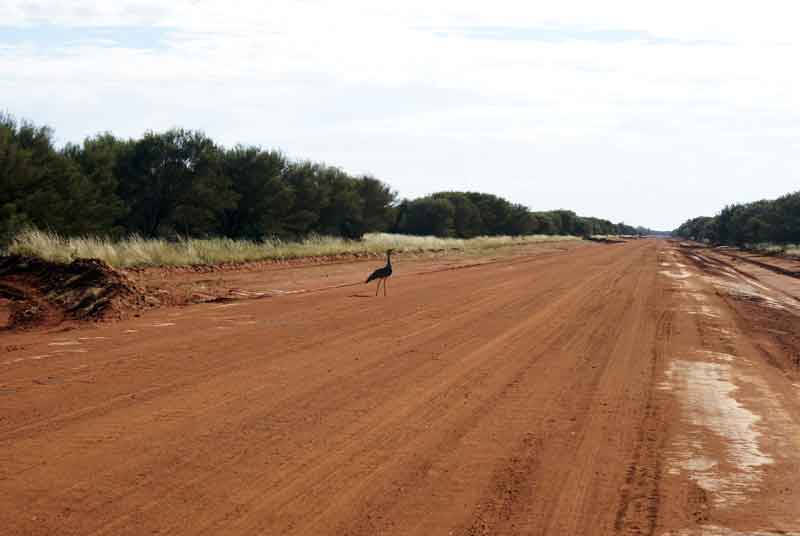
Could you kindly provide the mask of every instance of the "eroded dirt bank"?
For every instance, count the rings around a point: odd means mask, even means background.
[[[118,319],[134,312],[160,304],[156,298],[150,296],[122,272],[115,270],[101,260],[80,259],[67,264],[57,264],[37,258],[13,255],[0,257],[0,327],[11,329],[56,326],[65,321],[94,321],[108,319]]]
[[[668,242],[647,240],[615,245],[589,245],[541,253],[526,252],[458,269],[435,269],[410,260],[397,262],[387,298],[374,298],[372,287],[348,286],[374,268],[373,263],[345,263],[309,272],[238,273],[236,288],[270,298],[157,309],[118,323],[71,330],[5,334],[0,364],[0,524],[8,534],[380,534],[727,535],[800,533],[800,386],[792,359],[794,340],[760,328],[778,310],[784,326],[797,326],[797,303],[756,278],[740,280]],[[763,299],[741,299],[744,291],[764,294]]]

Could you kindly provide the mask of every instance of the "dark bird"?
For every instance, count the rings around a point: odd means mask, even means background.
[[[376,270],[368,277],[365,283],[368,283],[374,280],[378,279],[378,285],[376,289],[376,295],[377,297],[382,281],[384,286],[384,296],[386,296],[386,284],[388,279],[392,274],[391,255],[394,250],[390,249],[387,252],[387,265]]]

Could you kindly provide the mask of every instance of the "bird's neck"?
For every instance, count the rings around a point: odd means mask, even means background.
[[[387,254],[387,265],[391,265],[391,254]]]

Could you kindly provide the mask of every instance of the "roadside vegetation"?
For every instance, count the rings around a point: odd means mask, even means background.
[[[699,217],[688,220],[673,232],[677,236],[717,245],[728,245],[776,254],[800,255],[800,191],[785,195],[774,200],[763,200],[750,203],[726,206],[718,215],[711,217]]]
[[[233,240],[248,244],[265,244],[306,243],[315,235],[356,240],[369,233],[389,233],[463,239],[485,236],[632,234],[648,231],[597,218],[579,216],[570,210],[537,212],[492,194],[473,192],[441,192],[416,199],[400,199],[388,183],[369,175],[351,175],[338,168],[321,163],[289,160],[279,151],[250,146],[222,147],[200,131],[175,129],[164,132],[147,132],[139,139],[123,139],[106,132],[57,149],[51,129],[0,114],[0,247],[6,246],[25,228],[45,229],[62,236],[93,236],[103,243],[144,243],[142,239],[126,239],[134,235],[159,243],[189,243],[178,238]]]
[[[8,253],[41,258],[52,262],[67,263],[80,258],[93,258],[100,259],[117,268],[151,266],[214,264],[356,254],[384,254],[389,247],[399,252],[451,252],[478,253],[508,246],[579,239],[579,237],[552,235],[532,235],[519,237],[491,236],[462,239],[377,233],[365,234],[362,240],[352,240],[335,237],[312,236],[300,241],[265,240],[259,242],[224,238],[167,240],[163,239],[148,239],[134,236],[118,240],[106,238],[66,238],[54,233],[34,230],[26,230],[17,235],[8,248]]]
[[[758,243],[754,244],[746,244],[741,248],[768,255],[776,255],[783,256],[800,257],[800,244],[784,244],[762,243]]]

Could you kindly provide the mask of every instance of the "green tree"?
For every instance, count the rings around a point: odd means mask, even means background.
[[[447,199],[428,197],[424,197],[406,203],[399,226],[399,231],[406,234],[423,235],[432,235],[440,237],[449,237],[454,235],[454,222],[455,210],[452,205]]]
[[[92,227],[92,234],[105,235],[121,235],[125,229],[119,223],[128,214],[128,209],[117,193],[119,186],[116,174],[116,167],[120,156],[131,142],[120,141],[108,132],[85,140],[81,146],[68,144],[63,151],[64,155],[75,163],[88,182],[84,218]]]
[[[92,181],[83,174],[79,166],[65,154],[56,150],[52,140],[52,131],[46,127],[39,127],[27,122],[19,123],[8,115],[0,115],[0,240],[5,242],[24,226],[34,226],[74,235],[92,233],[111,223],[110,219],[104,218],[105,208],[102,193],[97,192]]]
[[[389,230],[394,220],[397,195],[387,184],[371,176],[361,176],[357,182],[357,190],[362,202],[362,213],[363,225],[365,232],[381,232]]]
[[[203,133],[178,129],[174,129],[161,134],[150,132],[133,144],[120,161],[118,172],[120,176],[120,195],[131,209],[125,223],[129,230],[148,236],[155,236],[175,233],[190,236],[201,236],[215,233],[218,229],[223,212],[235,206],[237,195],[232,189],[230,179],[221,173],[222,154],[220,149]]]
[[[470,238],[486,234],[484,225],[481,216],[480,209],[474,205],[467,194],[463,192],[440,192],[430,196],[434,199],[443,199],[448,201],[452,206],[454,210],[453,221],[454,235],[460,238]]]
[[[286,229],[295,236],[303,236],[314,231],[319,220],[320,214],[329,201],[330,197],[326,182],[321,179],[321,172],[324,166],[310,162],[299,162],[288,165],[283,174],[283,179],[292,193],[294,200],[294,209],[284,222]]]
[[[225,209],[221,213],[220,231],[226,236],[233,238],[261,239],[267,236],[284,237],[287,232],[284,223],[291,213],[294,202],[293,194],[281,177],[288,164],[286,158],[278,151],[263,151],[256,147],[238,146],[225,152],[222,158],[222,174],[231,181],[231,186],[237,197],[236,205]]]
[[[313,229],[316,233],[326,235],[338,235],[352,239],[360,239],[364,232],[363,201],[359,193],[358,182],[339,169],[325,166],[320,169],[319,176],[328,195],[327,202],[321,207],[317,223]]]

